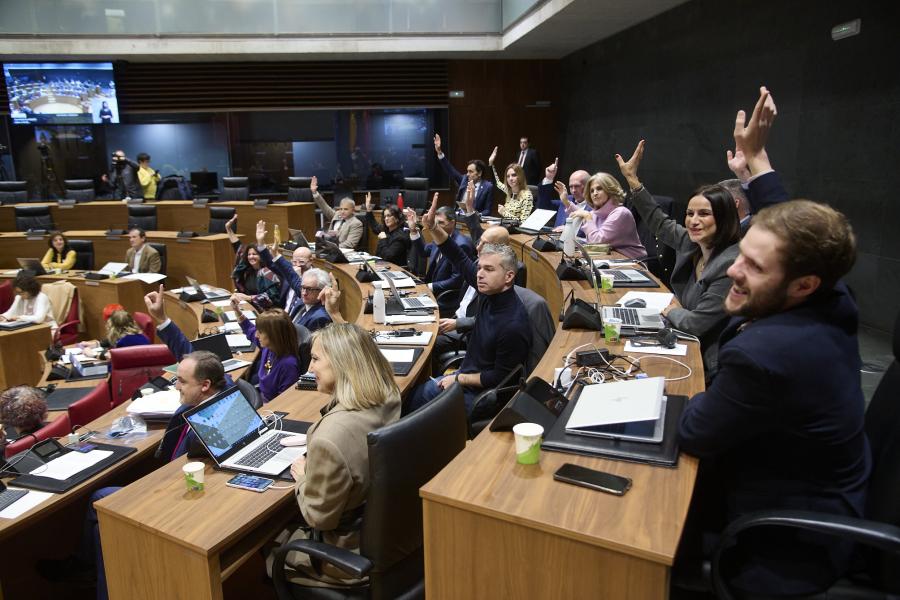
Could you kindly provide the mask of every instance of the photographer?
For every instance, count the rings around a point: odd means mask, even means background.
[[[143,193],[143,197],[148,200],[152,200],[156,198],[157,192],[157,185],[161,178],[159,170],[154,170],[150,165],[151,156],[146,153],[138,153],[137,158],[139,168],[137,173]]]
[[[109,175],[104,175],[100,178],[112,188],[113,198],[117,199],[144,198],[143,193],[138,178],[137,173],[140,166],[126,157],[124,151],[120,150],[116,150],[112,156],[112,164]]]

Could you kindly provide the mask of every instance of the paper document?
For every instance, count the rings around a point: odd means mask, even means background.
[[[242,332],[239,323],[233,321],[226,323],[220,327],[220,332],[229,333],[238,333]]]
[[[20,516],[29,510],[49,499],[52,495],[51,493],[33,490],[29,490],[27,494],[9,506],[0,513],[0,518],[14,519]],[[18,489],[11,486],[9,489]]]
[[[251,310],[242,310],[244,317],[250,320],[256,320],[256,313]],[[237,316],[235,311],[225,311],[224,315],[225,314],[227,318],[233,321],[237,321]]]
[[[431,341],[432,333],[427,331],[423,332],[419,332],[415,335],[411,336],[403,336],[389,335],[390,331],[378,331],[375,340],[376,344],[381,345],[425,346]]]
[[[673,293],[653,292],[645,292],[629,291],[619,299],[618,304],[624,306],[627,301],[634,299],[643,299],[646,303],[646,308],[654,309],[660,312],[669,305],[673,297]]]
[[[166,275],[162,274],[154,273],[133,273],[122,277],[125,279],[136,279],[148,284],[152,284],[160,281],[166,278]]]
[[[111,275],[116,275],[121,272],[127,269],[128,267],[127,263],[121,262],[108,262],[98,272]]]
[[[402,315],[388,315],[386,318],[386,324],[402,324],[429,323],[435,322],[435,316],[433,315],[412,316]]]
[[[218,300],[209,302],[212,306],[222,308],[226,308],[231,306],[231,301],[227,299],[225,300]],[[242,301],[242,303],[246,304],[246,301]]]
[[[624,349],[626,353],[646,353],[663,355],[682,356],[686,356],[687,352],[687,345],[683,344],[676,344],[674,348],[668,348],[658,345],[642,346],[633,344],[631,340],[627,340]]]
[[[252,345],[250,340],[242,333],[237,334],[226,334],[226,340],[230,348],[236,348],[234,347],[243,348]]]
[[[387,360],[392,363],[409,363],[413,361],[416,352],[412,349],[388,349],[380,348],[380,351]]]
[[[659,418],[664,389],[664,377],[649,378],[590,385],[584,387],[566,426],[567,429],[608,424],[655,420]]]
[[[520,224],[521,228],[537,231],[544,227],[550,220],[555,218],[557,211],[546,209],[535,209],[525,221]]]
[[[86,453],[75,451],[71,451],[31,471],[30,474],[32,475],[60,480],[66,480],[112,455],[113,451],[103,450],[92,450]]]
[[[154,393],[135,399],[127,408],[128,414],[151,415],[172,415],[176,412],[180,405],[180,392],[175,389],[171,389]]]

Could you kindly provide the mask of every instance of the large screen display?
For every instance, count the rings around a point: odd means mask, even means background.
[[[16,124],[106,124],[119,122],[119,111],[117,106],[112,63],[8,63],[3,65],[12,121]]]

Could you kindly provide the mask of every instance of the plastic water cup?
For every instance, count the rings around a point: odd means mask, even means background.
[[[608,318],[603,322],[604,332],[604,337],[607,342],[619,342],[621,333],[621,329],[622,323],[621,319],[615,318]]]
[[[204,474],[205,464],[202,462],[190,462],[183,465],[183,470],[188,491],[202,491],[204,488]]]
[[[513,431],[515,438],[516,452],[517,462],[521,464],[536,464],[539,462],[541,441],[543,432],[543,427],[535,423],[519,423],[513,427]]]
[[[601,291],[605,293],[609,293],[613,292],[614,282],[614,275],[611,273],[601,272],[600,278],[601,284]]]

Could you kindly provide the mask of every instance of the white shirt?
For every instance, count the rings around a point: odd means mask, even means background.
[[[39,292],[36,297],[25,300],[20,295],[15,295],[12,305],[2,316],[8,318],[17,316],[17,320],[35,323],[50,323],[52,328],[58,328],[52,314],[50,299],[45,293]]]
[[[144,248],[143,244],[140,249],[141,250],[136,251],[134,255],[134,263],[132,267],[132,272],[135,273],[141,272],[139,271],[141,256]]]
[[[456,312],[456,318],[461,319],[466,317],[467,309],[469,305],[476,296],[477,290],[475,287],[469,286],[460,303],[459,307]]]

